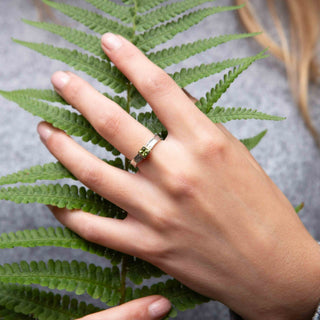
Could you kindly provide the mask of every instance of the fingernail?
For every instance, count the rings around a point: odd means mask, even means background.
[[[120,38],[117,36],[111,33],[107,33],[103,35],[101,40],[102,42],[102,44],[106,49],[111,51],[119,48],[122,46],[122,42]]]
[[[170,303],[167,299],[163,298],[160,298],[160,299],[154,302],[149,306],[148,310],[151,317],[156,319],[165,315],[169,312],[171,308],[171,304]]]
[[[37,129],[41,140],[44,144],[51,135],[53,131],[52,131],[51,127],[47,126],[49,125],[45,123],[40,123]]]
[[[54,73],[51,79],[53,86],[59,90],[60,90],[69,82],[70,78],[70,76],[66,73],[61,71],[57,71],[59,72]]]

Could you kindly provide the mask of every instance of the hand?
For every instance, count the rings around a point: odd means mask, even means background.
[[[162,318],[170,311],[171,307],[170,302],[166,299],[160,296],[150,296],[147,297],[131,301],[122,305],[84,317],[77,320],[132,320],[130,319],[139,320],[158,320]]]
[[[320,295],[320,251],[317,244],[304,227],[288,200],[264,172],[245,147],[221,125],[214,125],[189,99],[167,74],[152,63],[133,45],[122,37],[108,34],[102,38],[102,47],[120,71],[126,75],[148,102],[168,131],[168,137],[156,145],[147,159],[140,163],[138,174],[133,174],[110,166],[85,150],[64,133],[45,123],[41,123],[38,129],[42,140],[53,155],[81,181],[90,188],[128,212],[127,218],[123,220],[99,217],[85,212],[54,208],[55,216],[65,225],[88,240],[149,261],[197,292],[222,302],[246,319],[306,319],[312,315]],[[129,159],[133,158],[141,147],[153,137],[153,133],[136,121],[117,105],[99,93],[87,83],[72,73],[56,72],[51,79],[57,92],[87,118],[99,133]]]

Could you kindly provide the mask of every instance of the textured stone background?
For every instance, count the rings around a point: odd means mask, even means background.
[[[267,136],[253,152],[258,161],[294,205],[304,201],[305,207],[301,214],[301,218],[306,227],[315,238],[320,239],[319,221],[320,217],[319,207],[320,203],[319,191],[320,187],[320,154],[304,125],[294,105],[288,87],[284,69],[273,57],[256,63],[234,83],[219,104],[225,106],[243,106],[255,108],[273,114],[286,116],[287,120],[282,122],[240,121],[231,123],[226,126],[239,138],[252,136],[265,128],[269,129]],[[60,38],[25,25],[21,22],[21,18],[37,20],[37,13],[31,0],[15,0],[7,1],[1,0],[0,5],[0,89],[7,90],[22,88],[50,88],[50,76],[54,71],[70,69],[63,64],[44,57],[12,42],[11,37],[32,41],[44,41],[63,46],[64,42]],[[39,120],[0,97],[0,174],[4,175],[34,165],[53,161],[52,157],[42,145],[36,132],[36,126]],[[0,201],[0,233],[5,232],[59,225],[43,205],[21,205]],[[169,44],[182,42],[216,35],[243,31],[236,13],[228,12],[208,18],[190,31],[175,37]],[[80,251],[48,248],[24,249],[17,248],[12,250],[0,250],[0,264],[23,260],[60,259],[76,259],[92,262],[93,257]],[[229,43],[188,60],[179,66],[188,66],[233,57],[241,57],[256,54],[261,48],[251,39]],[[178,319],[227,319],[227,309],[219,303],[212,302],[180,314]],[[217,77],[211,77],[188,87],[193,96],[199,97],[215,84]],[[312,116],[319,129],[320,123],[319,88],[313,86],[311,90]],[[78,25],[61,15],[57,14],[58,20],[69,25]],[[264,11],[263,0],[255,1],[259,13]],[[218,0],[217,5],[231,4],[232,0]],[[104,260],[94,258],[96,263],[106,264]],[[264,16],[264,23],[271,28],[270,23]],[[175,66],[167,70],[171,72],[179,67]],[[84,76],[99,88],[99,84]],[[90,150],[96,150],[89,145]]]

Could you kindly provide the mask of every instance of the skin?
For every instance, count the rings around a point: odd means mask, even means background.
[[[317,243],[306,230],[288,200],[267,175],[243,145],[222,126],[213,124],[194,104],[166,73],[152,63],[132,44],[120,36],[105,34],[102,39],[102,48],[116,66],[135,86],[148,102],[159,119],[168,130],[167,138],[156,145],[147,159],[140,163],[138,173],[134,174],[109,166],[81,147],[63,132],[43,122],[38,128],[42,140],[52,154],[60,161],[84,184],[128,212],[127,219],[118,220],[96,216],[85,212],[53,208],[53,212],[58,220],[87,240],[142,258],[154,264],[192,289],[211,298],[221,301],[245,319],[300,320],[311,319],[320,296],[320,251]],[[153,133],[132,118],[116,104],[103,96],[82,79],[72,73],[56,72],[51,79],[57,92],[86,117],[99,133],[129,159],[133,158],[141,147],[153,137]]]

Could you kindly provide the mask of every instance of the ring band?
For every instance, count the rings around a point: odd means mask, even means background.
[[[130,162],[132,166],[137,167],[138,164],[148,156],[151,151],[154,147],[161,139],[156,133],[153,138],[142,147],[141,148],[138,152],[137,154]]]

